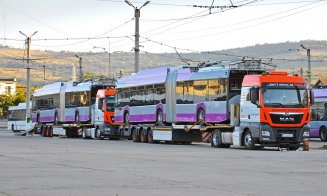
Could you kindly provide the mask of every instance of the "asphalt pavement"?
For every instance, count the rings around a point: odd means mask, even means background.
[[[219,149],[211,148],[209,144],[199,143],[189,145],[167,144],[152,144],[134,143],[128,140],[90,140],[63,138],[46,138],[38,136],[15,136],[12,132],[5,130],[0,130],[0,195],[112,195],[116,196],[131,195],[256,195],[327,195],[327,170],[326,166],[327,158],[327,150],[321,149],[326,143],[318,140],[310,141],[310,151],[280,151],[276,148],[250,151],[241,148]]]

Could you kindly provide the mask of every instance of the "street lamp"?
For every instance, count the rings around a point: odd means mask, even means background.
[[[110,55],[110,40],[109,42],[109,46],[108,51],[105,51],[107,50],[103,47],[99,47],[93,46],[94,49],[99,48],[99,49],[103,49],[104,51],[104,52],[108,52],[108,76],[110,79],[110,63],[111,65],[110,60],[111,60]]]
[[[27,64],[26,68],[27,72],[26,96],[26,131],[28,130],[30,126],[29,126],[31,118],[30,109],[30,69],[31,69],[29,64],[30,58],[30,51],[31,37],[35,35],[38,32],[36,31],[30,36],[28,36],[20,31],[18,32],[27,38],[26,39],[25,43],[27,46]]]
[[[83,77],[82,68],[82,58],[77,55],[74,56],[79,59],[79,71],[80,69],[79,77],[79,81],[82,81]]]
[[[289,49],[288,51],[290,52],[299,51],[301,50],[297,49]],[[295,74],[294,71],[295,71],[294,68],[294,63],[292,63],[292,67],[293,75]]]
[[[140,9],[150,3],[150,1],[146,1],[140,8],[135,7],[129,0],[125,0],[125,1],[129,6],[133,7],[135,12],[134,11],[135,23],[135,45],[134,49],[135,53],[135,73],[139,71],[139,38],[139,25]]]
[[[307,84],[309,89],[311,89],[311,51],[308,47],[307,49],[303,44],[299,45],[305,50],[307,51],[308,63],[308,77]]]

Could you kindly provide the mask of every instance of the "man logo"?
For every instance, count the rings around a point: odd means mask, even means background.
[[[291,117],[280,117],[280,121],[283,122],[294,122],[295,119]]]

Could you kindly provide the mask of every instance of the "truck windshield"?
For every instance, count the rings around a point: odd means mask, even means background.
[[[265,83],[262,88],[263,96],[264,107],[269,107],[276,108],[280,107],[295,108],[303,108],[307,107],[308,103],[307,98],[308,100],[307,91],[305,88],[304,84],[300,84],[280,83]]]
[[[106,110],[109,111],[114,111],[115,99],[115,97],[113,96],[106,96]]]

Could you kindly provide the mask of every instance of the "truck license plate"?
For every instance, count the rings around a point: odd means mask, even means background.
[[[293,134],[282,134],[282,137],[293,137]]]

